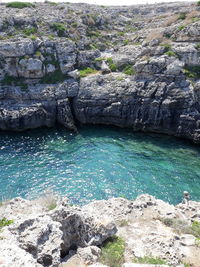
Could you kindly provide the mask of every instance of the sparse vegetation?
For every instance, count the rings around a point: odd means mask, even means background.
[[[23,2],[15,1],[13,2],[8,3],[7,2],[6,7],[11,8],[16,8],[20,9],[30,7],[34,7],[36,6],[32,3],[28,2]]]
[[[184,25],[182,25],[178,27],[178,31],[184,30],[183,29],[187,26]]]
[[[138,257],[133,259],[134,264],[135,263],[148,264],[157,264],[162,265],[166,264],[166,261],[161,258],[157,257],[143,256],[145,257]]]
[[[190,226],[187,222],[180,220],[172,218],[159,218],[166,226],[174,228],[178,233],[192,234],[193,235],[198,239],[200,238],[200,223],[198,221],[194,221]]]
[[[30,38],[32,41],[36,40],[38,38],[34,35],[31,35]]]
[[[122,264],[124,260],[125,242],[122,238],[115,236],[111,238],[106,242],[105,243],[102,248],[102,253],[100,258],[100,262],[111,267],[121,267]]]
[[[128,45],[129,44],[129,40],[124,40],[124,45]]]
[[[197,79],[200,78],[200,66],[187,66],[184,68],[184,72],[187,78]]]
[[[170,51],[165,52],[165,56],[166,55],[170,57],[177,57],[176,53],[174,53],[174,52],[170,50]]]
[[[171,49],[171,44],[167,43],[162,43],[161,46],[164,47],[165,47],[166,51],[170,51]]]
[[[124,77],[122,76],[120,76],[116,78],[118,81],[123,81],[124,79]]]
[[[163,22],[161,26],[163,27],[167,27],[170,26],[177,21],[177,15],[173,15],[169,17],[165,20],[167,21],[164,21],[164,24]]]
[[[193,235],[198,239],[200,239],[200,223],[198,221],[194,221],[190,227],[189,226],[188,233]]]
[[[41,57],[41,55],[42,55],[40,51],[36,51],[35,56],[37,57]]]
[[[124,219],[120,221],[119,224],[120,227],[123,227],[128,225],[128,220]]]
[[[186,13],[180,13],[179,17],[178,15],[178,20],[185,20],[186,18]]]
[[[48,190],[45,191],[43,196],[40,197],[37,201],[49,211],[50,211],[56,208],[57,206],[58,200],[58,196],[52,191],[48,189]]]
[[[25,82],[24,78],[15,77],[7,75],[6,75],[2,81],[1,82],[2,85],[9,86],[17,86],[21,87],[22,90],[26,90],[28,87],[28,86]]]
[[[129,75],[134,75],[135,73],[135,71],[132,65],[126,65],[125,67],[124,65],[123,72],[124,74]]]
[[[63,82],[66,78],[66,75],[63,74],[60,69],[55,70],[53,73],[52,73],[45,75],[40,81],[41,84],[54,84],[59,82]]]
[[[0,219],[0,230],[4,227],[9,225],[13,223],[14,221],[13,220],[9,220],[4,217],[5,218]]]
[[[23,33],[27,36],[29,36],[33,34],[37,33],[37,28],[35,27],[29,27],[31,28],[27,28],[23,30]]]
[[[200,1],[198,1],[197,4],[197,6],[200,6]]]
[[[84,69],[79,71],[81,79],[82,78],[88,76],[88,75],[97,73],[97,70],[93,69],[88,67],[89,68]]]
[[[60,23],[53,23],[50,27],[55,31],[56,31],[59,37],[61,37],[65,36],[66,30],[66,28],[64,24]]]
[[[146,40],[149,42],[155,39],[159,40],[160,41],[164,40],[163,39],[163,33],[157,30],[154,30],[152,31],[147,35]]]

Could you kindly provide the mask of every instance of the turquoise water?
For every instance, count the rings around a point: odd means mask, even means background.
[[[116,128],[94,127],[85,127],[80,129],[79,134],[71,133],[62,128],[60,129],[43,129],[30,131],[23,133],[0,133],[0,196],[3,200],[18,196],[28,198],[32,198],[36,197],[47,189],[69,197],[71,202],[81,204],[93,199],[104,199],[122,196],[131,199],[142,193],[148,193],[157,197],[175,204],[182,200],[182,191],[186,190],[190,192],[193,200],[200,200],[200,147],[192,145],[187,141],[161,135],[134,133],[130,131]]]

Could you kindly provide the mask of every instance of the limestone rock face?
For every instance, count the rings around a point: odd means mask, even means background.
[[[200,70],[199,25],[200,11],[198,5],[189,3],[160,3],[146,7],[141,5],[128,7],[105,7],[93,5],[77,5],[72,3],[52,5],[48,2],[37,4],[32,8],[15,9],[1,4],[0,36],[0,130],[7,130],[20,131],[44,126],[51,127],[58,123],[71,130],[76,130],[77,126],[86,123],[113,125],[130,128],[134,131],[146,131],[164,133],[190,139],[196,143],[200,143],[200,97],[199,88]]]
[[[19,72],[18,70],[19,76],[21,76],[27,78],[41,78],[43,75],[43,63],[38,59],[31,58],[27,59],[23,59],[19,61]]]
[[[48,211],[48,206],[44,205],[44,201],[40,200],[30,201],[17,198],[0,207],[0,215],[1,217],[6,214],[7,218],[12,218],[15,222],[3,230],[2,234],[3,236],[0,240],[0,262],[3,262],[5,267],[12,265],[13,262],[17,267],[26,266],[58,266],[61,261],[61,257],[65,257],[72,248],[78,248],[77,252],[83,260],[89,264],[97,261],[101,250],[93,245],[101,245],[103,241],[115,234],[117,230],[111,218],[105,222],[96,219],[94,214],[84,211],[79,208],[73,208],[69,206],[65,199],[59,202],[57,208],[51,211]],[[9,259],[6,258],[10,255]]]
[[[79,92],[74,103],[75,113],[78,120],[83,123],[102,124],[114,125],[122,127],[128,127],[135,130],[157,132],[162,132],[192,139],[198,142],[200,137],[199,124],[196,122],[200,119],[199,108],[199,103],[197,103],[192,89],[188,81],[184,80],[182,74],[177,75],[181,70],[181,63],[175,59],[168,60],[164,57],[150,62],[142,62],[137,64],[136,69],[139,72],[138,77],[134,78],[120,75],[120,80],[118,79],[120,74],[97,75],[81,79]],[[144,73],[146,78],[145,83],[143,79]],[[150,75],[148,81],[146,73]],[[157,75],[153,81],[151,77]],[[159,74],[163,70],[164,74]]]
[[[182,262],[187,262],[198,267],[200,247],[196,245],[196,237],[191,234],[186,233],[194,220],[200,222],[200,203],[191,201],[187,204],[180,204],[176,206],[171,205],[150,195],[142,195],[134,200],[129,200],[122,198],[114,198],[107,200],[94,201],[82,207],[73,206],[69,205],[67,198],[57,199],[57,207],[49,212],[48,197],[45,203],[43,198],[31,201],[18,198],[9,201],[0,206],[0,217],[4,216],[15,221],[8,226],[4,227],[0,235],[0,261],[3,267],[16,266],[14,267],[31,266],[56,266],[63,267],[78,266],[82,267],[87,266],[104,266],[99,263],[102,243],[109,238],[117,234],[125,241],[124,266],[137,266],[132,260],[138,257],[145,257],[161,258],[166,262],[166,266],[178,266],[183,267]]]

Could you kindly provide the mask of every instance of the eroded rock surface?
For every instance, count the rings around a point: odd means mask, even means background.
[[[12,224],[4,227],[0,235],[0,258],[1,266],[7,267],[10,266],[58,266],[62,267],[77,266],[97,266],[100,258],[102,243],[112,236],[116,234],[125,240],[124,266],[132,266],[134,259],[140,257],[146,256],[163,259],[170,266],[183,266],[182,263],[185,262],[195,267],[199,267],[199,254],[200,250],[195,236],[191,233],[187,232],[193,221],[200,221],[200,203],[191,201],[187,204],[180,204],[176,206],[171,205],[148,195],[141,195],[135,200],[129,200],[122,198],[115,198],[107,200],[94,201],[82,207],[70,206],[67,199],[57,200],[57,205],[55,209],[49,211],[49,207],[43,199],[31,201],[18,198],[14,199],[3,204],[0,208],[0,217],[6,216],[9,219],[15,220]]]
[[[199,25],[200,13],[199,8],[196,4],[184,3],[170,3],[145,6],[119,7],[105,7],[83,4],[78,5],[68,3],[64,4],[40,3],[29,8],[15,9],[4,4],[0,6],[1,11],[0,28],[0,129],[19,131],[44,126],[51,127],[58,123],[71,130],[76,130],[80,123],[105,124],[131,128],[135,131],[145,131],[165,133],[190,139],[197,143],[200,143],[200,103],[199,82],[200,76]]]

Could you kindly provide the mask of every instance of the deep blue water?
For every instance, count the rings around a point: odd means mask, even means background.
[[[150,134],[134,133],[130,131],[116,128],[99,127],[87,127],[81,128],[79,134],[71,133],[62,128],[60,129],[44,129],[28,131],[23,133],[0,133],[0,199],[8,199],[18,196],[28,198],[32,198],[36,197],[47,189],[55,191],[62,195],[68,196],[73,203],[83,203],[93,199],[104,199],[122,196],[131,199],[142,193],[147,193],[175,204],[182,200],[182,192],[185,190],[189,191],[193,200],[200,200],[200,147],[192,144],[186,141],[167,136]]]

